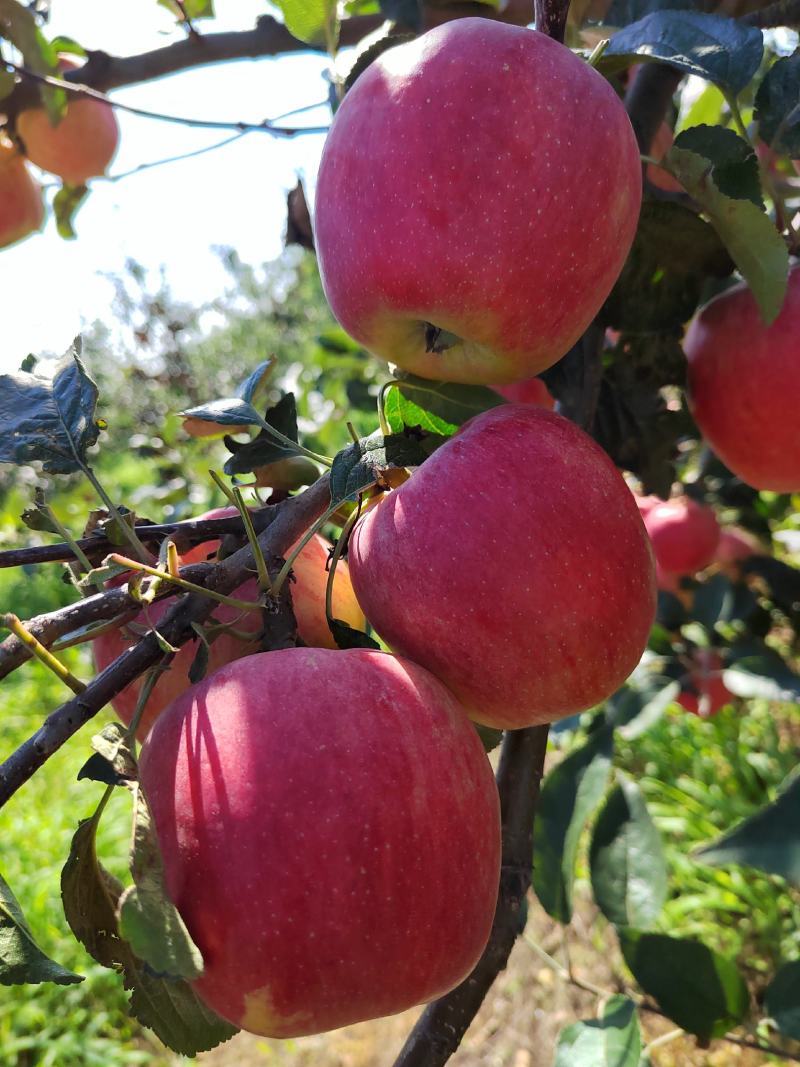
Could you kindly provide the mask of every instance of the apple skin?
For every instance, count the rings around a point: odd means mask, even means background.
[[[70,185],[83,185],[88,179],[104,174],[116,151],[119,139],[119,130],[113,107],[92,98],[69,96],[65,115],[56,126],[52,125],[44,107],[24,109],[17,117],[16,130],[24,144],[26,157],[34,164],[44,170],[57,175]],[[62,71],[76,69],[79,64],[63,58],[58,63]]]
[[[468,975],[486,945],[495,910],[500,868],[500,799],[478,735],[451,694],[420,666],[385,653],[361,649],[337,652],[301,648],[258,654],[228,665],[180,697],[158,720],[141,753],[141,781],[152,810],[163,857],[168,891],[204,957],[205,971],[193,988],[214,1011],[248,1031],[281,1038],[319,1032],[400,1011],[443,994]]]
[[[725,667],[722,658],[716,650],[699,648],[695,652],[693,659],[695,664],[689,675],[691,689],[683,689],[676,702],[687,711],[702,718],[707,718],[717,713],[723,707],[731,702],[733,696],[722,681],[721,672]]]
[[[800,436],[797,432],[797,414],[800,409],[800,361],[797,342],[800,335],[800,267],[790,270],[786,297],[779,315],[769,327],[764,324],[751,291],[742,282],[707,303],[690,324],[684,343],[688,364],[689,404],[699,429],[715,453],[742,481],[758,490],[789,492],[800,490]]]
[[[504,385],[495,385],[491,387],[509,402],[531,404],[551,410],[555,409],[555,399],[549,391],[545,383],[540,378],[534,377],[521,382]]]
[[[580,429],[559,415],[531,405],[498,405],[469,421],[401,486],[355,525],[349,548],[350,573],[356,595],[370,622],[393,650],[423,665],[446,684],[476,721],[492,727],[517,728],[556,720],[600,703],[621,685],[639,661],[654,619],[656,599],[652,551],[631,491],[606,454]]]
[[[317,535],[308,544],[293,565],[292,602],[299,636],[308,645],[334,649],[336,645],[328,627],[325,614],[326,568],[329,557],[327,540]],[[254,635],[251,642],[224,632],[211,643],[207,673],[211,673],[228,662],[258,651],[257,637],[263,627],[260,613],[245,612],[221,603],[214,611],[214,617],[221,622],[235,624],[236,629]],[[137,734],[142,740],[164,708],[190,686],[189,672],[198,649],[196,641],[190,641],[179,649],[166,672],[160,677],[148,701]],[[333,595],[333,615],[362,630],[366,622],[352,590],[346,563],[340,561],[337,566]],[[102,671],[140,638],[120,628],[98,637],[93,643],[93,653],[96,669]],[[141,685],[138,680],[125,687],[111,702],[121,721],[127,725],[132,721]],[[133,621],[144,627],[157,626],[174,602],[170,599],[153,604]],[[208,541],[193,547],[181,559],[182,565],[206,561],[217,549],[219,541]],[[257,581],[251,578],[232,594],[247,601],[257,600],[259,593]],[[236,514],[234,507],[214,509],[197,517],[212,519]],[[109,585],[125,584],[126,576],[121,576]]]
[[[41,229],[44,219],[44,208],[41,189],[28,170],[24,159],[12,144],[4,138],[0,138],[0,248],[8,247]]]
[[[663,574],[664,588],[669,588],[669,577],[693,574],[709,565],[714,560],[720,536],[720,529],[714,510],[685,496],[657,504],[642,517],[652,544],[658,569]]]
[[[564,355],[593,319],[619,275],[635,234],[641,198],[641,167],[635,138],[623,106],[608,82],[567,48],[536,31],[475,17],[451,21],[381,55],[357,80],[338,109],[323,151],[316,192],[315,237],[323,287],[336,318],[349,333],[375,355],[423,377],[465,383],[504,384],[533,377]],[[448,332],[432,343],[430,326]]]

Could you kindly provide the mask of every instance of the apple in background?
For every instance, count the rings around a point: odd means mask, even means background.
[[[800,434],[797,427],[800,396],[800,267],[790,269],[786,298],[778,316],[769,327],[763,321],[751,291],[744,282],[734,286],[707,303],[690,324],[684,343],[688,364],[688,399],[697,425],[713,451],[742,481],[756,489],[784,492],[800,491]]]
[[[697,648],[693,656],[693,666],[688,678],[689,686],[680,693],[677,702],[686,710],[703,718],[711,717],[732,700],[733,696],[724,684],[721,673],[724,668],[724,661],[716,650]]]
[[[316,192],[315,237],[323,286],[334,314],[345,329],[375,355],[423,377],[476,384],[508,383],[533,377],[562,357],[594,318],[619,275],[635,234],[641,198],[641,168],[637,144],[623,105],[607,81],[568,48],[532,30],[476,17],[454,20],[380,55],[357,80],[338,109],[323,151]]]
[[[754,555],[762,555],[767,554],[765,548],[757,538],[746,530],[737,526],[729,526],[721,528],[719,541],[715,558],[717,563],[721,565],[735,564]]]
[[[642,495],[634,492],[634,498],[638,508],[642,517],[646,516],[653,508],[665,502],[661,498],[655,495]]]
[[[545,383],[540,378],[534,377],[521,382],[504,385],[496,385],[491,387],[510,402],[531,404],[551,410],[555,408],[555,399],[549,391]]]
[[[329,543],[318,534],[308,544],[293,565],[292,601],[299,636],[307,645],[331,648],[337,647],[326,622],[325,599]],[[258,651],[257,639],[263,625],[259,612],[242,612],[228,605],[220,604],[214,609],[214,618],[252,636],[250,641],[224,632],[211,643],[207,673],[211,673],[226,663]],[[149,699],[138,732],[139,738],[144,738],[162,709],[190,686],[189,672],[198,649],[197,641],[189,641],[176,652],[169,668],[159,679]],[[362,630],[366,622],[353,593],[346,563],[340,561],[337,566],[333,594],[333,615]],[[96,669],[101,672],[138,639],[139,635],[120,628],[98,637],[92,644]],[[138,680],[128,686],[111,701],[114,711],[127,726],[132,721],[142,682]],[[155,603],[135,618],[135,625],[146,628],[156,627],[171,606],[171,599]],[[219,541],[209,541],[195,546],[180,559],[182,565],[206,561],[217,549]],[[243,600],[256,600],[259,592],[256,579],[251,579],[237,589],[234,595]],[[235,514],[235,508],[213,509],[197,518],[220,518]],[[121,576],[111,584],[124,584],[126,577]]]
[[[393,650],[426,667],[449,687],[476,721],[492,727],[513,728],[553,721],[597,704],[617,689],[637,664],[649,636],[656,603],[652,553],[633,495],[610,459],[583,431],[561,416],[530,405],[503,404],[472,418],[378,507],[359,520],[350,539],[349,558],[353,589],[370,622]]]
[[[66,114],[56,126],[52,125],[44,108],[40,106],[23,110],[16,119],[16,131],[23,142],[27,158],[42,169],[57,175],[71,185],[83,185],[88,179],[104,174],[116,151],[119,138],[117,121],[111,106],[95,99],[68,95]],[[76,69],[78,64],[63,57],[58,64],[62,71]]]
[[[41,229],[44,219],[44,208],[41,189],[29,172],[24,159],[10,141],[0,135],[0,248],[5,248]]]
[[[652,543],[658,570],[664,574],[663,581],[668,581],[667,576],[691,575],[704,568],[713,561],[719,540],[719,526],[714,510],[687,497],[683,496],[655,505],[642,517]]]
[[[685,192],[684,188],[676,178],[666,170],[653,164],[648,164],[646,170],[647,179],[649,183],[666,192]],[[674,143],[674,134],[667,122],[662,122],[652,142],[649,155],[654,158],[660,160],[664,157]]]
[[[496,906],[500,865],[499,799],[492,773],[475,729],[447,689],[417,664],[372,650],[331,651],[299,648],[260,654],[229,664],[180,697],[158,720],[141,754],[141,782],[152,810],[163,857],[168,891],[204,957],[205,971],[193,986],[208,1007],[245,1030],[280,1038],[314,1033],[393,1013],[436,998],[466,978],[486,945]]]

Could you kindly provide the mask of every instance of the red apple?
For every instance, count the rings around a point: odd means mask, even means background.
[[[0,248],[5,248],[41,229],[44,218],[44,210],[41,188],[33,179],[25,163],[24,159],[12,144],[0,136]]]
[[[714,510],[687,497],[683,496],[656,505],[644,515],[644,523],[651,540],[658,569],[667,576],[691,575],[707,566],[714,558],[719,538],[719,526]]]
[[[715,560],[721,565],[735,564],[754,555],[765,555],[765,549],[755,536],[738,526],[728,526],[721,529]]]
[[[653,164],[648,164],[646,169],[647,179],[651,184],[664,191],[681,193],[685,191],[681,183],[666,170]],[[662,122],[652,142],[649,155],[657,160],[661,161],[674,143],[674,135],[672,130],[666,122]]]
[[[499,801],[491,770],[475,730],[451,694],[419,665],[379,652],[361,649],[342,652],[300,648],[260,654],[229,664],[179,698],[157,722],[141,754],[141,781],[152,810],[165,865],[167,888],[202,953],[206,970],[194,984],[199,996],[216,1012],[244,1029],[276,1038],[309,1034],[400,1011],[443,994],[469,974],[487,942],[496,905],[500,857]]]
[[[607,81],[566,47],[537,32],[474,16],[452,21],[382,54],[357,80],[337,112],[323,152],[316,193],[315,241],[323,283],[332,310],[345,329],[375,355],[423,377],[469,383],[510,383],[535,376],[563,356],[595,316],[618,277],[634,237],[641,198],[641,168],[635,138],[624,107]]]
[[[722,680],[723,661],[719,653],[711,649],[697,649],[693,655],[694,665],[688,676],[688,687],[681,692],[677,701],[683,708],[693,714],[706,718],[715,714],[734,698]]]
[[[689,401],[697,425],[714,452],[744,482],[757,489],[784,492],[800,491],[800,436],[796,427],[800,405],[800,359],[797,352],[800,333],[800,267],[790,270],[786,297],[779,315],[769,327],[763,321],[751,291],[743,282],[729,289],[709,302],[691,323],[684,344],[688,361]]]
[[[337,647],[327,624],[325,609],[325,597],[329,543],[318,535],[309,542],[293,565],[292,601],[299,635],[306,645],[333,648]],[[214,618],[250,635],[249,641],[224,632],[210,646],[208,672],[212,672],[228,662],[258,651],[257,637],[263,626],[260,612],[243,612],[221,603],[214,611]],[[140,738],[144,737],[165,706],[190,687],[189,672],[197,651],[197,642],[191,641],[181,647],[151,693],[138,732]],[[338,562],[334,584],[333,615],[362,630],[366,622],[353,594],[346,563]],[[100,672],[140,637],[133,631],[118,629],[97,638],[92,644],[96,668]],[[136,680],[111,701],[115,711],[124,724],[129,724],[133,718],[142,682]],[[172,605],[171,600],[157,602],[137,616],[134,625],[145,628],[156,626]],[[208,541],[194,547],[181,558],[182,565],[204,561],[216,551],[219,541]],[[238,588],[234,595],[243,600],[256,601],[259,592],[256,579],[251,579]],[[237,512],[232,507],[211,510],[198,518],[224,518]],[[122,576],[112,584],[123,584],[126,578]]]
[[[69,95],[66,113],[56,126],[52,125],[45,109],[40,106],[23,110],[17,117],[16,130],[24,145],[26,156],[37,166],[56,175],[72,185],[82,185],[90,178],[104,174],[116,151],[119,137],[117,121],[112,106],[94,99]],[[61,59],[58,64],[61,70],[75,69],[78,65],[71,60]]]
[[[500,405],[470,420],[402,485],[355,525],[348,556],[354,591],[368,618],[390,647],[430,670],[452,690],[474,719],[489,726],[515,728],[556,720],[597,704],[617,689],[640,660],[655,613],[655,592],[652,553],[633,495],[606,454],[582,431],[563,417],[530,405]]]
[[[644,517],[655,507],[665,502],[660,497],[653,495],[641,495],[638,493],[634,493],[634,498],[641,515]]]
[[[496,385],[491,387],[510,402],[531,404],[553,410],[555,406],[555,400],[545,384],[540,378],[534,377],[521,382],[504,385]]]

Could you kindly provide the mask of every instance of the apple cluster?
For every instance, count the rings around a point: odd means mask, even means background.
[[[26,159],[43,170],[56,175],[66,184],[80,186],[92,178],[104,174],[116,151],[119,137],[118,126],[112,107],[99,99],[69,96],[66,112],[57,124],[53,124],[43,106],[25,108],[15,117],[14,140],[0,135],[0,249],[9,246],[41,229],[45,214],[41,188],[26,165]],[[59,61],[59,71],[75,69],[77,65],[73,60],[63,57]]]
[[[602,702],[622,684],[641,657],[656,610],[653,552],[633,494],[605,452],[583,430],[552,410],[552,399],[534,377],[563,356],[607,298],[634,236],[641,193],[640,158],[625,110],[606,80],[567,48],[534,31],[467,17],[385,52],[359,77],[339,108],[324,150],[317,189],[316,237],[325,291],[341,324],[377,356],[424,377],[499,385],[513,400],[477,415],[356,522],[349,543],[349,570],[338,574],[335,614],[360,627],[364,614],[389,651],[332,649],[323,606],[326,549],[317,539],[297,558],[293,599],[302,647],[256,653],[257,630],[218,610],[216,620],[241,632],[217,637],[204,681],[189,685],[190,653],[178,653],[151,698],[140,768],[163,854],[167,886],[205,960],[195,990],[215,1012],[250,1031],[280,1037],[311,1033],[402,1010],[440,995],[467,977],[487,943],[496,904],[500,858],[500,798],[473,722],[508,730],[549,723]],[[97,643],[98,665],[110,663],[130,636],[109,635]],[[149,607],[131,629],[158,625],[157,609]],[[118,697],[118,712],[129,721],[135,692]],[[207,543],[183,558],[186,563],[215,550]]]

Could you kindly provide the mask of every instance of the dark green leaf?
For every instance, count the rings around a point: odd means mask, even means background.
[[[126,785],[126,780],[116,772],[111,764],[102,756],[97,753],[93,753],[82,766],[77,775],[77,780],[89,780],[108,785]]]
[[[690,151],[708,160],[712,166],[711,175],[719,192],[730,198],[750,200],[762,210],[764,205],[757,157],[751,146],[732,130],[721,126],[696,125],[680,133],[674,143],[676,147]]]
[[[749,1009],[749,994],[745,983],[734,963],[714,952],[701,943],[632,929],[619,930],[620,944],[625,961],[641,987],[676,1024],[705,1041],[720,1036],[745,1020]]]
[[[657,675],[639,683],[626,685],[611,697],[606,706],[606,712],[609,723],[618,730],[621,736],[627,740],[633,740],[645,732],[659,720],[668,706],[679,696],[680,684],[669,676]]]
[[[800,155],[800,51],[795,54],[779,59],[767,73],[758,90],[755,100],[755,117],[762,140],[779,153],[795,157]]]
[[[0,985],[33,984],[51,982],[61,985],[75,984],[84,980],[81,976],[66,970],[44,954],[37,944],[14,895],[4,879],[0,875]]]
[[[0,69],[0,100],[6,99],[14,89],[16,85],[16,80],[14,72]]]
[[[765,323],[770,324],[780,311],[786,291],[789,264],[787,247],[771,219],[749,200],[732,199],[720,192],[714,179],[712,161],[692,151],[679,147],[676,142],[665,157],[668,166],[708,217],[752,291]]]
[[[29,529],[40,532],[46,532],[61,535],[61,531],[46,502],[45,494],[43,489],[37,488],[34,495],[34,506],[23,511],[21,517],[22,521]]]
[[[130,1002],[131,1012],[140,1023],[150,1028],[168,1048],[182,1055],[193,1057],[228,1040],[238,1032],[237,1027],[222,1019],[204,1005],[188,982],[155,977],[140,967],[132,983],[127,972],[125,987],[131,989]]]
[[[554,1067],[640,1067],[641,1045],[641,1032],[634,1002],[625,996],[616,995],[609,998],[604,1007],[602,1017],[598,1019],[582,1020],[565,1027],[558,1037]]]
[[[505,402],[501,396],[487,387],[435,381],[398,373],[398,384],[388,392],[387,405],[391,402],[387,415],[393,428],[398,429],[403,425],[416,426],[438,433],[451,433],[469,419],[482,412]]]
[[[21,372],[0,375],[0,462],[21,465],[39,461],[48,473],[72,473],[80,469],[87,449],[97,440],[99,429],[94,417],[98,394],[96,385],[88,375],[80,358],[81,340],[77,337],[71,348],[62,359],[50,365],[51,374],[40,373],[41,363],[33,373]]]
[[[253,439],[246,442],[237,442],[227,435],[224,439],[225,445],[232,454],[223,467],[225,474],[232,475],[252,472],[258,468],[292,456],[299,455],[299,449],[294,449],[277,439],[265,428]],[[272,407],[265,412],[264,421],[291,441],[296,442],[298,437],[296,402],[293,393],[287,393]]]
[[[240,398],[227,398],[209,402],[180,412],[181,417],[198,419],[220,425],[258,425],[261,421],[261,416],[253,406]]]
[[[360,648],[380,649],[380,644],[367,634],[351,626],[345,621],[337,619],[332,619],[328,621],[329,628],[339,649]]]
[[[602,22],[606,25],[612,27],[623,27],[640,20],[653,11],[665,9],[676,10],[692,9],[694,5],[691,0],[613,0]]]
[[[120,934],[128,941],[133,952],[158,975],[177,978],[194,979],[202,973],[202,958],[177,910],[167,894],[162,860],[148,804],[139,786],[134,784],[134,827],[131,857],[131,871],[135,884],[123,892],[118,904]]]
[[[733,694],[745,698],[760,698],[780,702],[791,703],[800,701],[800,678],[781,657],[777,652],[765,645],[742,648],[743,656],[735,644],[731,650],[731,666],[723,673],[723,681]]]
[[[96,753],[106,760],[120,778],[132,781],[138,779],[138,765],[132,746],[131,739],[125,726],[117,722],[113,722],[106,725],[100,732],[92,737],[91,744]]]
[[[534,826],[535,854],[533,874],[533,887],[542,905],[551,916],[561,922],[569,922],[572,914],[572,896],[576,856],[580,834],[605,792],[609,779],[613,749],[613,731],[605,725],[590,735],[583,746],[570,754],[547,775],[542,786]]]
[[[202,680],[206,675],[208,669],[210,649],[207,641],[198,641],[197,649],[194,656],[188,674],[189,680],[193,685]]]
[[[728,93],[737,95],[749,84],[759,67],[763,51],[762,31],[726,17],[685,10],[660,10],[647,15],[641,20],[626,27],[613,37],[600,65],[614,70],[616,57],[637,57],[637,61],[664,62],[686,73],[696,75],[712,82]]]
[[[595,826],[590,851],[591,877],[595,900],[605,916],[615,925],[647,928],[656,919],[666,898],[667,888],[667,872],[661,838],[649,815],[643,795],[634,782],[623,780],[610,794]]]
[[[77,234],[74,228],[74,218],[88,195],[90,189],[85,185],[72,186],[64,183],[61,188],[55,196],[53,202],[53,208],[56,221],[57,231],[60,237],[67,240],[76,238]]]
[[[274,360],[270,359],[260,363],[236,389],[236,397],[252,405],[261,385],[274,365]],[[293,396],[287,393],[272,410],[279,409],[286,396]],[[294,409],[294,438],[296,441],[296,409]],[[269,423],[286,432],[277,421]],[[288,432],[286,436],[292,436]]]
[[[800,776],[798,776],[770,803],[713,843],[697,851],[694,855],[699,861],[715,866],[738,864],[759,869],[769,874],[778,875],[800,886]],[[727,671],[723,677],[727,680]]]
[[[699,584],[696,589],[693,603],[692,616],[694,620],[704,627],[707,631],[712,632],[718,621],[726,619],[734,601],[734,592],[732,584],[723,574],[717,574],[707,581]]]
[[[765,1005],[768,1015],[773,1019],[781,1033],[795,1040],[800,1040],[800,960],[794,960],[782,965],[765,991]]]
[[[475,723],[472,723],[476,730],[487,753],[492,751],[501,743],[503,735],[503,731]]]
[[[410,431],[384,436],[380,431],[376,432],[339,452],[334,458],[330,474],[331,504],[337,506],[347,501],[355,501],[360,493],[374,485],[379,479],[382,471],[421,465],[446,438],[439,435]]]

